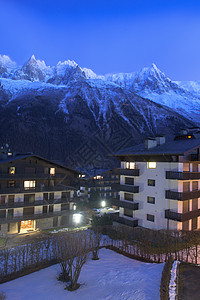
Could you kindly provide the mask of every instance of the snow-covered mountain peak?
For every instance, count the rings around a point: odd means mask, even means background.
[[[12,69],[16,68],[16,63],[10,59],[7,55],[0,55],[0,66],[3,66],[7,68]]]
[[[10,59],[7,55],[0,55],[0,76],[3,77],[7,78],[13,71],[16,67],[16,63]]]
[[[83,72],[84,72],[87,79],[93,79],[97,78],[96,72],[95,74],[91,69],[85,68],[81,68]]]

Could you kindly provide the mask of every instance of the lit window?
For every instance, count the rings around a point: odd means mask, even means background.
[[[135,162],[125,162],[125,169],[135,169]]]
[[[15,167],[9,167],[9,174],[13,174],[11,175],[15,174]]]
[[[35,181],[24,181],[24,188],[27,189],[31,188],[35,188]]]
[[[50,175],[55,175],[55,168],[50,168]]]
[[[148,162],[147,164],[147,168],[154,169],[156,168],[156,162]]]

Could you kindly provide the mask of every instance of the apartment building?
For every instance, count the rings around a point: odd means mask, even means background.
[[[33,154],[12,154],[2,148],[0,151],[0,235],[19,233],[25,233],[30,231],[34,231],[38,229],[45,229],[64,225],[71,224],[72,220],[72,213],[75,206],[73,202],[73,195],[76,188],[75,186],[79,173],[62,165]]]
[[[106,203],[106,199],[109,203],[111,203],[113,199],[118,199],[118,196],[119,192],[115,189],[115,185],[120,183],[120,170],[118,169],[111,169],[113,170],[108,170],[104,172],[92,177],[87,180],[88,194],[88,199],[92,201],[92,200],[96,200],[100,202],[105,201]]]
[[[116,155],[121,161],[120,192],[120,200],[118,204],[120,208],[118,222],[132,226],[139,226],[152,229],[189,230],[193,230],[200,229],[200,156],[199,152],[200,146],[200,131],[197,129],[183,130],[177,135],[168,137],[162,136],[158,136],[154,138],[147,138],[144,143],[121,151]]]

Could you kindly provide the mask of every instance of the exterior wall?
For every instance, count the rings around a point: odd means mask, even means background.
[[[147,162],[136,162],[136,166],[140,171],[140,176],[133,176],[134,180],[134,185],[139,187],[139,193],[134,193],[134,202],[139,203],[139,210],[133,211],[133,218],[138,219],[138,225],[146,228],[155,229],[167,229],[168,225],[168,221],[165,217],[165,210],[170,209],[178,212],[178,201],[172,200],[167,200],[165,197],[165,190],[174,190],[178,191],[178,180],[170,180],[166,179],[166,171],[172,170],[173,171],[178,171],[179,167],[179,163],[175,162],[157,162],[156,169],[151,169],[147,168]],[[155,197],[155,204],[147,203],[147,196]],[[169,227],[173,227],[171,229],[177,228],[177,221],[169,222]],[[152,179],[155,180],[155,186],[148,186],[148,179]],[[147,218],[147,214],[154,215],[154,222],[148,221]],[[132,177],[122,175],[120,178],[120,183],[124,185],[125,177]],[[124,193],[120,191],[120,199],[123,200],[124,198]],[[124,210],[120,208],[120,215],[122,216]],[[124,166],[124,161],[121,165]]]
[[[10,225],[10,232],[9,230],[8,234],[14,234],[18,233],[18,223],[17,222],[13,223],[10,223],[9,227]]]
[[[58,212],[61,211],[61,204],[54,204],[54,212]]]
[[[39,201],[43,200],[43,193],[35,193],[35,201]]]
[[[23,208],[15,208],[14,211],[13,215],[16,217],[19,216],[23,216]]]
[[[40,230],[44,229],[48,229],[53,227],[53,218],[45,218],[41,219],[37,219],[36,222],[36,229],[40,229]]]
[[[42,214],[43,210],[43,207],[41,206],[35,206],[34,209],[34,214]]]

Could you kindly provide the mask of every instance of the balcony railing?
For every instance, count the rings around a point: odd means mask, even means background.
[[[10,194],[23,193],[27,193],[44,192],[50,192],[63,191],[67,191],[74,190],[75,188],[71,186],[59,186],[47,187],[43,186],[30,188],[19,187],[7,188],[0,189],[0,194]]]
[[[200,179],[200,172],[182,172],[170,171],[166,171],[166,179],[184,180],[193,180],[198,179],[196,180]]]
[[[197,217],[200,216],[200,209],[192,211],[191,211],[184,213],[179,213],[172,211],[169,209],[167,210],[165,210],[165,218],[172,220],[179,221],[179,222],[183,222]]]
[[[130,185],[122,184],[116,184],[115,186],[114,184],[112,188],[116,190],[117,191],[121,191],[133,193],[139,193],[139,186]]]
[[[119,207],[127,208],[133,210],[138,210],[139,208],[139,203],[128,201],[116,201],[115,204]]]
[[[72,199],[63,198],[59,198],[59,199],[39,200],[36,200],[32,202],[15,202],[3,204],[0,204],[0,209],[12,208],[29,207],[39,206],[43,205],[56,204],[64,204],[68,203],[73,202]]]
[[[120,174],[121,175],[137,176],[139,176],[140,172],[140,170],[138,169],[121,169]]]
[[[168,190],[166,191],[165,192],[165,198],[170,199],[182,201],[186,200],[193,199],[200,197],[200,190],[187,192],[180,192]]]
[[[134,227],[138,226],[138,220],[134,219],[130,220],[132,219],[127,219],[123,217],[120,217],[119,214],[110,214],[110,216],[112,220],[125,225],[129,226]]]
[[[53,217],[57,216],[68,215],[72,214],[74,212],[67,210],[63,211],[49,213],[43,214],[45,213],[37,214],[32,214],[20,216],[8,216],[7,218],[3,217],[0,217],[0,224],[10,223],[14,222],[18,222],[27,220],[31,220],[47,218]]]

